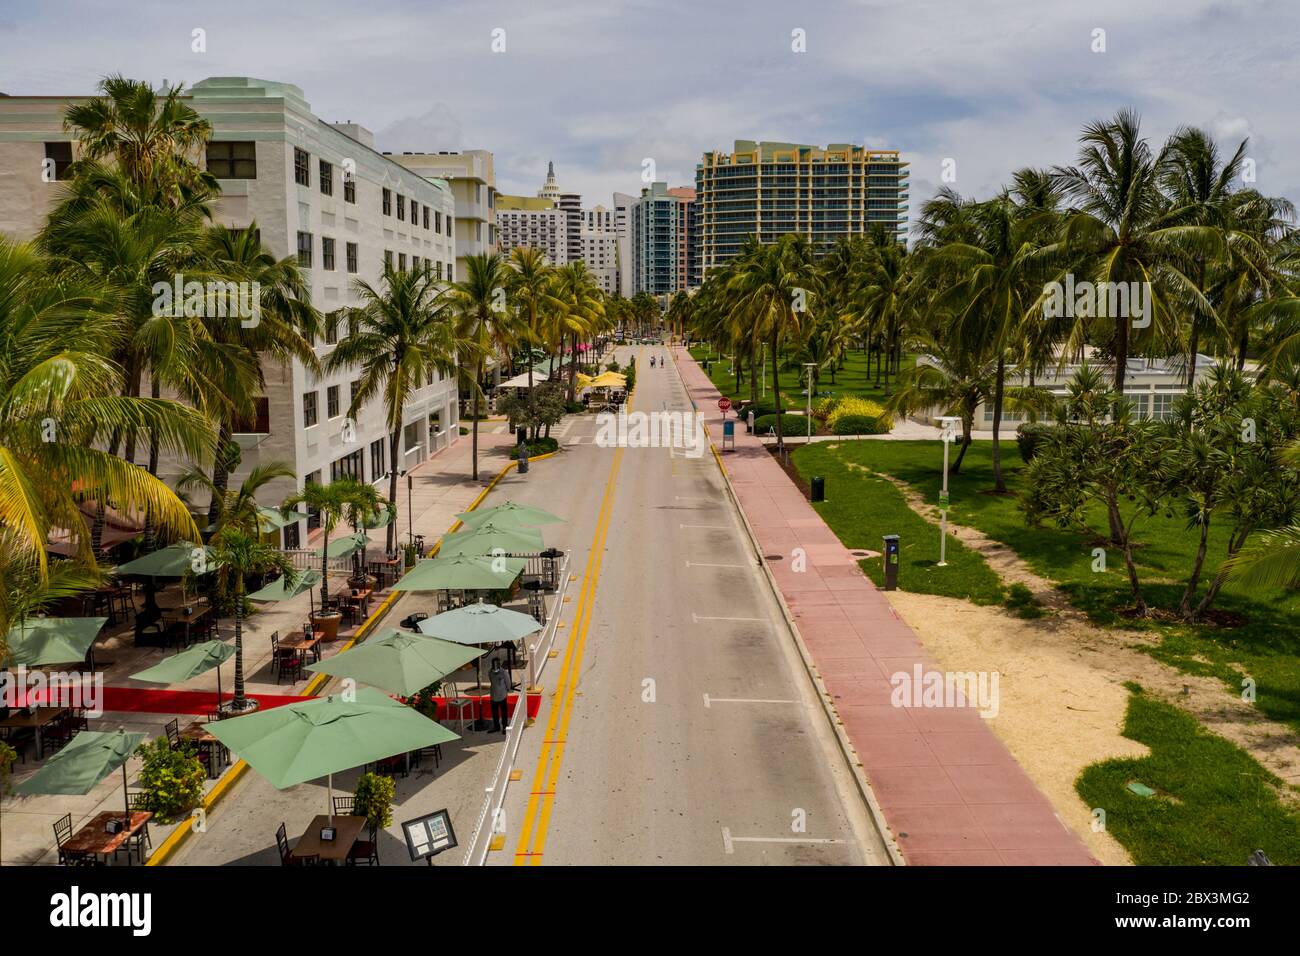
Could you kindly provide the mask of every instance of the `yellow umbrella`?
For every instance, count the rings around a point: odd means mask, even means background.
[[[577,373],[575,378],[576,388],[584,388],[591,387],[593,382],[592,377],[582,373]]]
[[[608,371],[603,373],[590,382],[590,386],[599,388],[612,387],[624,387],[626,384],[626,376],[613,372]]]

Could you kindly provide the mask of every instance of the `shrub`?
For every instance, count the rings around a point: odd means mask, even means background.
[[[819,419],[826,420],[838,406],[842,400],[842,397],[833,396],[819,399],[813,403],[813,415]]]
[[[879,417],[860,415],[842,415],[836,417],[831,430],[833,434],[838,436],[886,434],[890,431],[889,423],[884,419]]]
[[[783,413],[781,417],[782,436],[803,435],[807,433],[808,421],[806,416]],[[754,424],[754,434],[765,435],[775,432],[777,416],[773,413],[756,417]]]
[[[355,799],[353,814],[366,817],[368,825],[381,830],[392,824],[392,804],[395,792],[395,782],[393,778],[375,773],[365,773],[358,779],[354,794]]]
[[[556,451],[560,445],[558,439],[550,437],[538,437],[527,444],[527,457],[531,458]],[[518,458],[519,445],[515,445],[511,449],[509,454],[512,461]]]
[[[145,794],[146,805],[158,818],[159,822],[166,824],[185,814],[198,805],[202,798],[205,773],[192,745],[187,743],[177,750],[172,750],[166,738],[160,737],[140,748],[143,764],[139,777],[139,782]]]
[[[1027,422],[1020,425],[1016,431],[1016,440],[1022,460],[1027,463],[1032,460],[1035,455],[1048,439],[1057,433],[1059,427],[1051,423],[1039,422]]]
[[[467,436],[470,432],[470,428],[463,426],[458,426],[458,432],[460,436]]]

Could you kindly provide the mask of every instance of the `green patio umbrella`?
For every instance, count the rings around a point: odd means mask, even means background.
[[[364,527],[368,529],[377,529],[386,527],[392,520],[394,516],[393,512],[389,509],[385,508],[374,515],[364,523]]]
[[[455,734],[411,708],[372,688],[361,688],[351,695],[335,695],[286,705],[240,717],[204,724],[209,731],[279,790],[320,777],[328,777],[327,805],[332,820],[332,774],[404,753],[459,739]]]
[[[537,552],[545,546],[541,534],[534,529],[521,527],[512,527],[492,522],[484,523],[461,533],[447,535],[443,537],[439,553],[451,556],[461,554],[476,556],[490,555],[498,551],[504,553]]]
[[[308,666],[307,670],[337,677],[351,677],[357,681],[402,696],[412,695],[482,655],[484,651],[429,637],[389,628],[379,636],[322,662]]]
[[[217,709],[220,709],[222,696],[220,672],[220,665],[235,654],[235,648],[220,641],[214,640],[198,644],[173,656],[154,666],[131,675],[134,679],[161,684],[181,683],[215,668],[217,669]]]
[[[464,555],[456,555],[419,561],[393,588],[397,591],[469,590],[489,590],[509,587],[526,565],[526,559],[499,557],[475,557]]]
[[[312,611],[314,615],[314,586],[320,582],[321,577],[320,572],[314,569],[306,569],[296,575],[292,586],[286,586],[283,576],[248,595],[249,599],[256,601],[277,602],[295,597],[304,592],[308,592]]]
[[[347,557],[367,547],[369,543],[368,536],[363,532],[357,532],[334,540],[329,543],[326,554],[330,558]],[[318,558],[322,557],[322,549],[317,548],[313,553]]]
[[[153,577],[166,577],[181,578],[188,572],[199,574],[206,574],[214,569],[213,551],[210,547],[204,546],[204,560],[195,562],[196,545],[185,542],[179,542],[120,565],[115,569],[119,575]]]
[[[464,512],[456,515],[467,527],[474,528],[486,522],[496,522],[508,527],[515,527],[519,525],[531,525],[561,523],[565,520],[542,509],[509,501],[489,508]]]
[[[127,733],[121,728],[114,732],[80,731],[57,753],[50,757],[44,766],[32,776],[15,787],[13,792],[20,795],[85,795],[110,773],[120,767],[122,772],[125,819],[130,820],[130,811],[127,796],[126,762],[146,737],[143,733]]]
[[[7,667],[32,667],[81,661],[87,656],[99,631],[107,621],[107,617],[47,617],[43,618],[29,618],[9,630],[5,638],[9,653]]]
[[[541,629],[543,625],[530,615],[507,609],[481,600],[477,603],[444,612],[417,622],[421,633],[443,640],[465,645],[490,646],[517,640]],[[481,672],[476,661],[476,678],[481,684]]]

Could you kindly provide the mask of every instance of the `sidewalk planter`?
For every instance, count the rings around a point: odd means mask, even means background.
[[[339,627],[342,619],[342,613],[334,610],[325,612],[317,612],[310,617],[314,629],[324,632],[323,641],[330,642],[337,640]]]

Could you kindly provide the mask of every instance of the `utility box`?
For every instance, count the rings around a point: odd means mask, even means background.
[[[897,583],[900,553],[900,536],[895,534],[882,536],[883,544],[883,551],[885,590],[890,591],[897,590]]]
[[[811,502],[821,502],[825,501],[825,480],[823,476],[813,476],[811,480]]]

